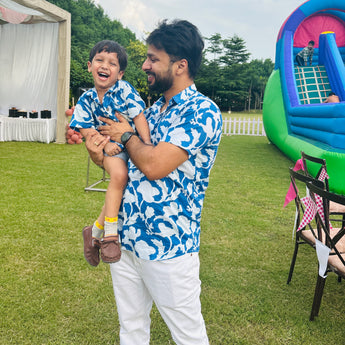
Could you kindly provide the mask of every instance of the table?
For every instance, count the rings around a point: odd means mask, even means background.
[[[56,135],[56,119],[41,119],[19,118],[14,118],[0,115],[0,141],[36,141],[48,143],[55,141]]]

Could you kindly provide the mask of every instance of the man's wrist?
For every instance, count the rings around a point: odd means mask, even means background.
[[[126,145],[128,142],[132,137],[133,136],[137,136],[137,134],[136,133],[131,131],[126,131],[128,132],[123,133],[121,137],[121,142],[124,147],[126,147]]]

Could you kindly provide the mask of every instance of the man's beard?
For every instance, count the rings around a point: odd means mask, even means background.
[[[157,76],[157,74],[153,73],[148,73],[154,76],[154,81],[153,83],[148,85],[150,91],[158,92],[159,93],[163,93],[171,88],[173,84],[173,79],[170,72],[171,72],[169,69],[165,76]]]

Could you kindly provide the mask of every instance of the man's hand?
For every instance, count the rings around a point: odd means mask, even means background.
[[[109,137],[106,137],[100,134],[96,131],[91,133],[85,138],[85,145],[88,151],[90,156],[94,163],[100,166],[103,166],[103,160],[104,156],[103,154],[103,150],[105,146],[109,141]]]
[[[116,112],[116,116],[120,122],[116,122],[110,119],[101,117],[99,119],[108,125],[103,126],[99,126],[98,128],[101,134],[105,136],[108,136],[114,141],[121,143],[121,137],[123,133],[128,132],[134,132],[133,128],[130,125],[126,119],[121,115],[117,113]]]

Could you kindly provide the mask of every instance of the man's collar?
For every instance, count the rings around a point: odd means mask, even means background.
[[[195,84],[193,82],[193,84],[183,90],[179,93],[175,95],[170,99],[169,104],[175,103],[173,104],[178,104],[185,101],[187,99],[197,91]],[[165,102],[165,97],[163,96],[156,102],[159,102],[159,104],[164,104]]]

